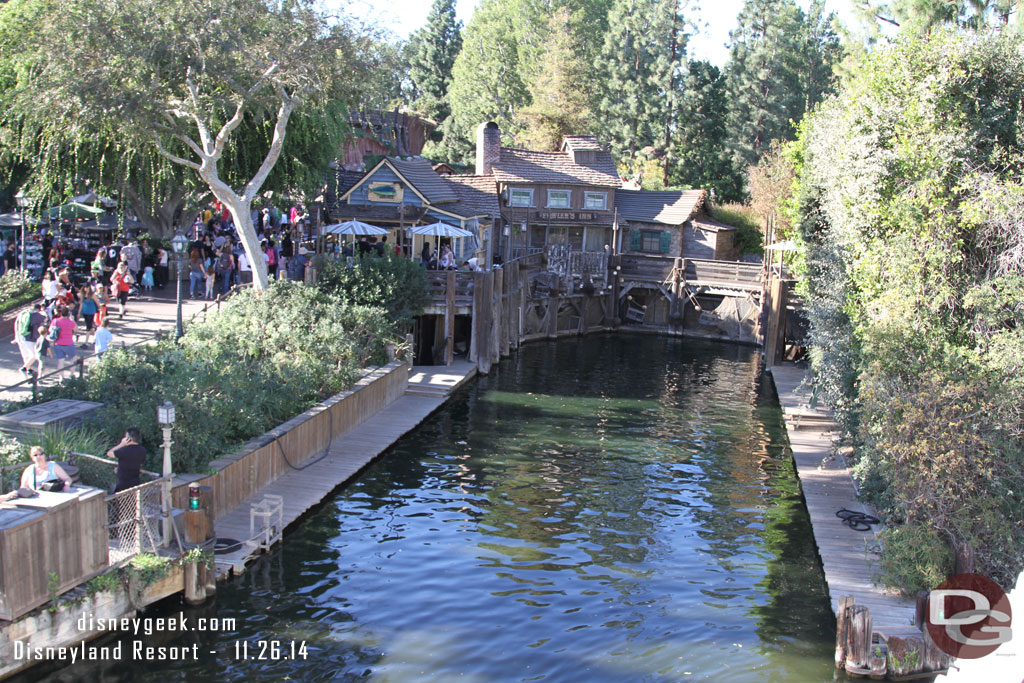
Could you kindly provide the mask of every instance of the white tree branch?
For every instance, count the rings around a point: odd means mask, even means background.
[[[189,69],[186,78],[186,84],[189,91],[192,104],[192,111],[189,113],[193,119],[197,127],[202,145],[207,154],[212,154],[213,150],[213,142],[210,137],[207,127],[199,115],[200,107],[198,89],[191,75],[191,69]]]
[[[269,149],[258,171],[246,186],[242,196],[246,202],[251,202],[263,184],[277,160],[282,148],[289,117],[297,101],[285,93],[282,87],[278,86],[279,92],[283,95],[275,126],[273,138]]]
[[[163,146],[158,133],[154,132],[153,136],[157,149],[160,154],[174,163],[188,167],[200,172],[201,167],[198,163],[179,157],[168,152]]]

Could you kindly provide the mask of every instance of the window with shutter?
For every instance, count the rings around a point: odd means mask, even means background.
[[[642,246],[642,233],[638,230],[630,230],[630,251],[640,251]]]
[[[661,233],[660,238],[660,253],[665,254],[669,253],[670,249],[671,241],[671,234],[667,231]]]

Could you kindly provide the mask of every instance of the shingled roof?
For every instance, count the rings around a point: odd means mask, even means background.
[[[609,153],[598,151],[593,162],[584,164],[575,163],[570,155],[564,152],[544,152],[507,148],[501,148],[500,161],[493,166],[493,173],[495,180],[505,183],[538,183],[568,185],[582,185],[617,188],[621,187],[621,181]],[[574,136],[583,138],[588,136]]]
[[[442,204],[446,202],[454,202],[458,200],[454,190],[446,180],[435,172],[430,161],[421,157],[409,159],[403,159],[388,157],[387,161],[432,204]]]
[[[495,179],[493,176],[467,175],[452,175],[445,178],[451,185],[458,198],[458,204],[453,210],[461,215],[470,216],[485,215],[496,219],[500,214],[500,210]],[[453,208],[446,205],[445,209]]]
[[[562,150],[567,148],[572,151],[603,151],[597,140],[596,136],[588,135],[568,135],[563,138]]]
[[[707,194],[706,190],[666,191],[620,190],[615,193],[615,206],[620,216],[630,221],[651,222],[669,225],[681,225],[691,218],[702,205]]]

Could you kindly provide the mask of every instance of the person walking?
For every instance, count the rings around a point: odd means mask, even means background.
[[[127,263],[123,260],[117,267],[111,277],[111,293],[117,297],[119,303],[120,319],[124,318],[126,304],[131,287],[135,280],[129,271]]]
[[[84,286],[81,291],[81,299],[80,310],[85,328],[85,336],[80,348],[87,348],[95,327],[95,314],[99,311],[99,306],[96,301],[92,288],[88,286]]]
[[[109,322],[105,317],[96,329],[94,341],[94,352],[98,358],[102,358],[103,354],[108,351],[112,342],[112,334],[109,329]]]
[[[37,302],[31,307],[27,307],[19,313],[15,321],[15,336],[14,341],[17,345],[23,361],[20,372],[27,377],[31,375],[32,367],[36,361],[35,340],[37,336],[36,329],[39,325],[33,326],[33,313],[41,310],[42,304]],[[45,317],[40,313],[39,318],[45,322]]]
[[[231,249],[231,245],[229,241],[223,246],[217,260],[217,270],[218,274],[221,278],[221,293],[226,294],[230,288],[231,284],[232,273],[234,268],[234,258]]]
[[[158,289],[163,289],[167,282],[169,274],[168,269],[168,253],[163,247],[157,247],[154,258],[155,262],[155,284]]]
[[[71,376],[70,369],[78,355],[74,343],[75,322],[71,317],[70,310],[65,306],[61,306],[58,310],[58,317],[51,322],[48,336],[53,345],[53,351],[58,361],[58,372],[64,371],[67,366],[69,370],[65,376]]]
[[[193,251],[189,264],[188,269],[190,281],[189,294],[191,298],[201,295],[205,270],[202,262],[197,252]]]

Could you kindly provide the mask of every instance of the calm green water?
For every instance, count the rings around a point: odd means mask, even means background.
[[[185,615],[237,618],[235,630],[142,639],[149,645],[199,645],[199,660],[159,664],[130,662],[131,637],[124,640],[126,663],[67,667],[56,674],[62,680],[196,680],[555,681],[831,681],[834,623],[773,391],[757,375],[754,350],[657,337],[602,336],[527,347],[452,400],[288,535],[283,547],[262,558],[237,580],[221,587],[215,602]],[[267,639],[306,644],[307,660],[240,661],[236,644],[246,642],[253,658]],[[148,616],[176,615],[178,609],[163,607]]]

